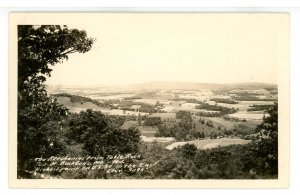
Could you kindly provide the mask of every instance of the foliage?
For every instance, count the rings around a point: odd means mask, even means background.
[[[214,101],[218,103],[234,104],[238,104],[238,102],[234,100],[230,99],[220,98],[211,98],[210,101]]]
[[[168,137],[175,137],[177,141],[187,140],[191,140],[201,138],[205,138],[205,136],[204,132],[198,131],[195,124],[193,121],[190,113],[185,111],[180,111],[176,113],[176,118],[180,118],[180,121],[177,123],[168,124],[168,123],[158,126],[158,131],[157,136]]]
[[[18,169],[23,170],[25,169],[30,170],[34,170],[34,158],[42,157],[46,158],[52,155],[61,155],[65,154],[66,149],[63,138],[63,134],[60,131],[61,127],[58,121],[49,121],[51,122],[46,122],[38,127],[33,125],[29,125],[25,128],[19,126],[18,137],[18,162],[20,163]],[[32,122],[30,121],[20,121],[19,124],[27,122]],[[26,131],[22,130],[26,128]]]
[[[49,66],[54,65],[68,58],[68,55],[75,52],[84,53],[90,50],[94,39],[88,38],[86,32],[75,29],[68,29],[67,26],[58,26],[44,25],[40,26],[24,25],[19,25],[18,28],[18,170],[32,170],[31,159],[49,154],[58,154],[64,151],[63,144],[58,143],[60,135],[59,128],[52,123],[52,121],[61,122],[68,113],[67,109],[61,106],[52,98],[48,96],[44,83],[46,79],[45,75],[49,77],[52,70]],[[50,136],[53,141],[52,153],[48,147],[49,142],[48,139]],[[53,129],[49,128],[50,125]]]
[[[98,106],[100,107],[115,108],[107,102],[103,103],[100,102],[96,100],[90,98],[77,95],[73,95],[64,93],[61,94],[54,94],[53,96],[54,98],[59,97],[66,97],[70,98],[70,102],[75,103],[82,103],[80,104],[87,102],[89,102]]]
[[[178,101],[184,101],[188,103],[189,103],[201,104],[199,105],[204,104],[204,102],[196,99],[190,98],[176,98],[173,100]]]
[[[54,65],[58,63],[68,59],[68,55],[75,52],[84,53],[90,50],[94,41],[94,38],[87,38],[87,32],[74,29],[68,29],[67,26],[51,25],[34,26],[30,25],[18,25],[18,79],[19,87],[23,88],[22,87],[26,80],[30,82],[31,78],[40,74],[41,74],[40,79],[45,80],[44,74],[49,76],[52,70],[48,65]]]
[[[143,125],[146,126],[157,126],[161,125],[162,122],[160,117],[150,117],[146,118]]]
[[[195,114],[196,116],[209,117],[221,117],[221,114],[218,112],[196,112]]]
[[[109,155],[130,153],[134,153],[138,152],[138,145],[140,141],[140,133],[138,129],[134,128],[125,129],[121,129],[119,125],[113,120],[107,117],[99,111],[93,111],[88,109],[87,111],[83,111],[78,114],[72,114],[69,118],[68,125],[70,129],[68,136],[74,140],[79,143],[83,143],[83,147],[91,156],[95,156],[99,155],[104,156]]]
[[[190,118],[190,112],[184,111],[180,111],[176,112],[176,118],[179,119],[186,118]]]
[[[219,111],[220,115],[232,114],[233,113],[237,112],[237,110],[233,108],[229,108],[217,105],[211,105],[207,103],[204,103],[204,104],[196,106],[195,108],[198,109],[204,109],[212,111]]]
[[[234,145],[210,149],[204,150],[196,150],[196,154],[194,155],[192,147],[184,145],[175,149],[168,154],[164,154],[160,159],[152,174],[154,178],[173,179],[181,179],[185,178],[196,179],[272,179],[278,177],[278,109],[277,104],[268,110],[269,116],[264,118],[263,122],[259,126],[263,135],[257,140],[245,145]],[[227,134],[232,134],[232,131],[228,131]]]
[[[261,158],[262,163],[260,168],[269,174],[276,175],[278,174],[278,105],[276,102],[275,105],[271,108],[270,108],[265,112],[269,115],[268,116],[263,118],[263,122],[258,126],[257,130],[260,130],[261,135],[259,139],[255,141],[256,145],[255,150],[257,154],[258,157]]]
[[[180,153],[181,152],[183,157],[186,158],[192,158],[196,155],[197,149],[197,147],[195,145],[191,144],[187,144],[183,145],[180,149]]]
[[[250,108],[246,110],[248,111],[263,111],[267,110],[267,109],[272,107],[274,105],[251,105],[249,106]]]
[[[269,116],[265,118],[261,125],[260,125],[264,134],[257,140],[245,145],[233,145],[203,150],[197,149],[195,145],[189,144],[178,147],[170,151],[165,149],[165,145],[157,143],[148,143],[150,144],[141,143],[139,148],[142,155],[141,163],[157,163],[153,168],[137,174],[129,175],[125,172],[121,174],[113,176],[113,178],[162,179],[273,179],[277,178],[278,174],[277,168],[278,164],[277,153],[277,131],[278,126],[277,119],[277,110],[276,105],[273,108],[268,110]],[[112,176],[103,176],[97,178],[111,178]],[[83,178],[92,178],[88,174],[87,176],[83,176]],[[170,126],[169,130],[173,130],[174,128]],[[212,135],[215,139],[216,134]],[[230,134],[234,132],[227,132]],[[175,128],[179,128],[177,125]]]
[[[257,97],[259,94],[247,92],[243,91],[244,92],[235,92],[235,96],[231,97],[235,100],[240,101],[275,101],[277,100],[273,98],[269,98],[261,99],[258,97]]]
[[[257,153],[250,148],[255,146],[251,143],[246,145],[234,145],[204,150],[197,150],[195,146],[188,144],[177,148],[168,153],[161,156],[159,161],[152,171],[153,178],[160,179],[255,179],[274,178],[276,175],[269,174],[259,168],[261,163],[260,158],[257,158]]]
[[[110,120],[111,120],[116,124],[119,126],[122,126],[125,122],[127,120],[128,116],[124,116],[114,115],[107,115],[106,117],[110,118]]]
[[[157,136],[162,137],[175,137],[177,129],[178,128],[176,124],[170,125],[163,124],[159,126],[158,129],[158,134],[155,136],[159,137]]]
[[[151,113],[149,114],[153,113],[160,112],[155,106],[147,104],[141,104],[141,108],[140,106],[139,110],[141,112]]]
[[[214,127],[213,121],[209,120],[206,122],[206,125],[209,127]]]
[[[138,109],[140,112],[153,113],[161,112],[156,106],[147,104],[146,103],[138,102],[132,102],[130,98],[128,101],[128,97],[127,99],[119,102],[119,109],[131,111],[135,111],[136,110],[130,107],[134,105],[138,105],[142,106]]]

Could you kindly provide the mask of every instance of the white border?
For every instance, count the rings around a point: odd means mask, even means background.
[[[40,1],[42,0],[6,0],[8,1],[3,0],[0,4],[1,7],[22,7],[31,9],[33,7],[50,7],[55,8],[68,7],[72,6],[74,8],[78,7],[81,9],[84,7],[140,7],[175,7],[179,8],[186,7],[210,7],[219,8],[226,7],[230,8],[235,7],[273,7],[277,8],[288,7],[300,7],[300,2],[296,0],[253,0],[249,1],[237,0],[211,0],[207,1],[191,0],[97,0],[99,1],[91,0],[72,0],[72,2],[69,0],[52,1],[48,0]]]

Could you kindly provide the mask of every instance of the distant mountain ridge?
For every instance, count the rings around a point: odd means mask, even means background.
[[[205,89],[213,90],[228,89],[239,89],[237,88],[246,89],[251,89],[272,88],[277,88],[277,85],[273,84],[265,83],[246,83],[248,82],[241,83],[223,84],[209,83],[179,82],[166,82],[156,81],[152,81],[150,82],[146,82],[128,86],[132,89],[141,90],[141,89],[146,90],[153,90],[158,89],[162,90],[164,89],[168,90],[175,89],[194,90]]]
[[[277,88],[277,84],[248,82],[234,83],[221,84],[215,83],[208,83],[186,82],[177,82],[155,81],[148,81],[150,82],[146,82],[135,84],[113,85],[103,85],[81,86],[73,86],[69,85],[49,86],[48,85],[49,89],[54,88],[61,88],[94,89],[104,89],[122,91],[140,91],[167,90],[177,90],[175,89],[184,90],[195,90],[204,89],[211,90],[234,89],[241,89],[252,90],[266,88]]]

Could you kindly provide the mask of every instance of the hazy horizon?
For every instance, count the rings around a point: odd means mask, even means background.
[[[287,57],[288,45],[288,15],[284,14],[241,13],[231,14],[212,13],[208,14],[199,13],[181,14],[136,13],[132,14],[124,13],[77,14],[61,17],[57,14],[42,23],[52,23],[65,24],[70,28],[75,28],[86,31],[89,36],[97,39],[91,51],[84,54],[75,53],[70,55],[68,60],[53,67],[52,77],[47,78],[46,85],[79,85],[83,86],[102,85],[129,85],[152,81],[171,82],[214,83],[218,84],[251,82],[256,83],[265,83],[278,84],[278,66],[284,66],[288,61]]]
[[[245,84],[250,85],[254,85],[258,84],[265,85],[279,85],[276,83],[256,82],[241,82],[223,83],[208,83],[196,82],[192,82],[186,81],[188,82],[182,81],[181,82],[175,81],[145,81],[143,82],[134,83],[130,83],[122,84],[123,83],[117,84],[107,84],[103,83],[97,84],[47,84],[47,86],[54,86],[73,87],[102,87],[100,86],[106,87],[110,87],[108,86],[115,87],[130,86],[146,84],[153,83],[168,83],[177,84],[175,83],[182,84],[202,84],[221,85],[241,85]]]
[[[278,87],[279,86],[275,83],[271,83],[251,82],[246,82],[226,83],[209,83],[189,82],[179,82],[173,81],[175,82],[169,81],[148,81],[144,82],[137,83],[117,84],[89,84],[83,85],[77,84],[48,84],[47,86],[51,88],[102,88],[100,87],[107,88],[107,87],[114,88],[118,88],[131,89],[137,87],[139,88],[144,87],[149,87],[149,85],[153,88],[163,88],[163,86],[169,86],[167,87],[173,86],[170,88],[176,88],[174,85],[178,84],[180,86],[184,85],[188,87],[191,87],[192,85],[211,85],[212,89],[213,88],[217,86],[226,87],[240,86],[238,87],[245,86],[258,86],[258,85],[262,87],[270,86],[274,86]],[[202,86],[202,89],[207,87],[208,86],[204,87]]]

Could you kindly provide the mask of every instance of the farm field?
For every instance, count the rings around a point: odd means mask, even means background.
[[[251,142],[250,140],[246,140],[238,138],[223,138],[221,139],[212,139],[198,140],[183,142],[177,142],[173,143],[166,147],[169,150],[171,150],[179,146],[181,146],[187,144],[193,144],[199,149],[209,149],[224,146],[242,144],[240,145],[246,144]]]
[[[175,138],[171,137],[151,137],[141,136],[142,141],[147,142],[155,142],[166,143],[170,142],[175,141]]]
[[[139,126],[138,128],[140,131],[142,135],[142,136],[149,137],[154,137],[157,132],[158,132],[158,128],[157,127],[143,126]]]
[[[272,101],[240,101],[239,104],[250,105],[274,105],[274,102]]]
[[[220,117],[200,117],[205,119],[209,120],[208,119],[214,122],[214,124],[222,126],[226,128],[227,129],[232,129],[239,124],[244,124],[242,125],[249,126],[251,128],[255,128],[257,125],[261,123],[261,121],[259,120],[249,120],[245,123],[246,122],[235,122],[226,120]]]
[[[238,101],[231,98],[240,96],[243,98],[248,94],[248,99],[254,99],[263,96],[268,96],[268,91],[259,89],[255,90],[245,90],[241,89],[233,90],[215,91],[207,89],[189,90],[180,89],[166,90],[156,90],[152,89],[146,90],[125,92],[112,89],[105,94],[105,89],[97,89],[95,92],[90,89],[81,91],[74,88],[74,93],[84,94],[84,97],[91,98],[92,101],[84,99],[77,98],[78,102],[71,102],[69,97],[58,97],[58,102],[66,106],[72,112],[78,112],[90,109],[101,112],[107,115],[121,116],[128,118],[125,123],[135,120],[135,126],[139,129],[144,141],[150,142],[151,140],[162,141],[159,139],[164,137],[158,132],[161,125],[165,128],[171,128],[170,131],[178,125],[181,119],[175,117],[178,112],[184,112],[189,113],[191,119],[189,132],[194,131],[199,133],[206,138],[213,136],[224,137],[237,136],[241,138],[255,132],[256,127],[261,123],[264,115],[264,110],[254,111],[248,111],[249,108],[256,108],[260,109],[259,105],[273,105],[276,100],[272,101],[257,100],[253,101]],[[143,124],[146,118],[160,118],[161,123],[153,126],[144,126]],[[194,136],[182,139],[186,140],[196,139]],[[167,138],[170,133],[164,134]],[[235,103],[225,103],[227,102],[233,101]],[[173,132],[173,137],[177,134]],[[228,108],[231,112],[227,112]],[[162,136],[160,138],[155,136]],[[137,120],[140,120],[138,124]]]
[[[209,101],[208,103],[212,105],[218,104],[217,105],[229,108],[233,108],[238,109],[241,111],[247,111],[247,109],[248,109],[250,105],[274,105],[274,102],[270,101],[239,101],[238,104],[231,104],[221,103],[217,103],[214,101]]]
[[[112,115],[117,115],[124,116],[128,115],[135,116],[141,115],[141,116],[145,115],[149,115],[149,113],[142,112],[132,111],[127,111],[127,109],[124,113],[124,110],[118,109],[98,109],[105,114]]]
[[[122,100],[126,98],[132,97],[136,94],[118,94],[116,95],[110,95],[106,96],[100,95],[90,95],[86,97],[88,97],[92,99],[103,100]]]
[[[149,116],[150,117],[160,117],[162,120],[167,119],[176,119],[176,113],[174,112],[170,112],[166,113],[154,113]]]
[[[238,113],[231,114],[228,116],[240,119],[253,120],[262,120],[264,115],[265,115],[264,113],[250,112],[236,112]]]
[[[165,106],[179,106],[179,105],[184,103],[184,101],[178,101],[168,100],[162,99],[158,97],[159,98],[143,99],[134,99],[133,102],[146,103],[144,104],[155,105],[157,103],[159,103]]]
[[[217,126],[222,126],[224,128],[229,129],[233,128],[236,123],[231,121],[227,121],[224,119],[220,117],[205,117],[193,116],[193,118],[196,122],[198,119],[198,122],[200,118],[206,120],[210,120]]]

